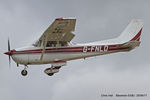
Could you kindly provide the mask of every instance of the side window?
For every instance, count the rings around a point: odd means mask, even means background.
[[[50,47],[63,46],[67,46],[67,42],[61,41],[60,40],[57,44],[57,41],[48,41],[46,45],[46,47]]]
[[[52,45],[49,40],[46,45],[46,47],[51,47]]]
[[[46,45],[46,47],[56,47],[57,42],[55,41],[48,41]]]
[[[67,42],[61,41],[59,41],[59,44],[62,46],[66,46],[67,44]]]

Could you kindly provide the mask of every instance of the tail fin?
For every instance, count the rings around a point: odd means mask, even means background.
[[[122,42],[136,41],[140,41],[140,38],[143,26],[143,21],[140,19],[133,19],[122,33],[118,38],[118,39],[124,41]]]
[[[135,37],[130,40],[131,41],[140,41],[141,31],[142,33],[142,27],[141,30],[137,33]]]
[[[120,45],[119,48],[128,48],[127,51],[129,51],[140,45],[140,38],[143,26],[143,21],[139,19],[135,20],[137,19],[133,19],[127,27],[118,38],[120,40],[122,40],[123,44]]]

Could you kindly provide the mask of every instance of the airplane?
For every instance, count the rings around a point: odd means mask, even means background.
[[[76,19],[74,18],[56,18],[54,21],[46,30],[41,36],[38,40],[31,45],[24,47],[10,50],[10,43],[8,38],[8,51],[3,54],[5,54],[9,56],[9,64],[11,60],[11,57],[19,67],[19,65],[24,65],[24,69],[21,72],[22,75],[25,76],[29,73],[27,71],[28,65],[30,65],[51,64],[51,68],[47,68],[43,71],[48,75],[51,76],[58,72],[61,67],[66,65],[67,61],[79,59],[84,59],[88,57],[92,57],[95,56],[108,54],[120,52],[126,52],[131,50],[140,45],[140,38],[143,27],[143,21],[140,19],[134,19],[132,20],[121,34],[121,35],[115,38],[106,40],[88,43],[79,44],[75,44],[71,43],[71,41],[74,37],[76,35],[72,32],[75,30]]]

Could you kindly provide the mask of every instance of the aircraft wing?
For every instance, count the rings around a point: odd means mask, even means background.
[[[37,42],[36,45],[39,46],[43,45],[47,43],[47,41],[62,42],[70,42],[73,38],[75,35],[72,33],[75,29],[76,19],[74,18],[57,18],[47,29],[42,35]]]

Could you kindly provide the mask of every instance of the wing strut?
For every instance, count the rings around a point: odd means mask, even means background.
[[[42,44],[42,49],[43,47],[41,54],[40,60],[42,61],[44,55],[47,42],[47,38],[44,34],[44,37],[42,41],[43,41]]]

